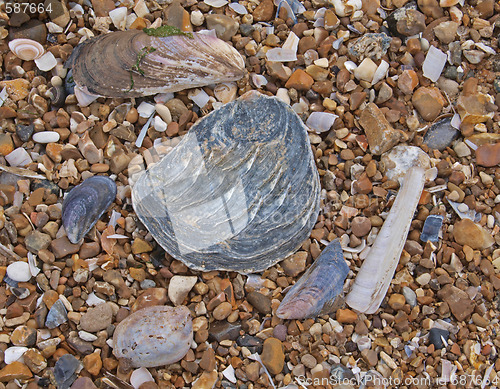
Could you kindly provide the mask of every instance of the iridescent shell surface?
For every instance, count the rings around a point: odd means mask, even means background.
[[[302,319],[310,317],[314,317],[331,312],[336,298],[342,291],[344,283],[349,271],[349,269],[344,258],[342,248],[338,239],[332,242],[326,247],[315,261],[286,294],[276,312],[277,316],[282,319]]]
[[[295,252],[310,234],[318,216],[320,186],[306,128],[301,120],[288,105],[276,98],[262,95],[256,92],[249,92],[236,100],[227,104],[198,121],[177,146],[157,163],[142,173],[133,186],[132,194],[133,206],[138,216],[159,244],[171,255],[193,269],[205,271],[226,270],[247,273],[262,271]]]
[[[177,35],[165,37],[156,37],[137,30],[111,32],[86,41],[75,48],[65,66],[72,67],[74,81],[81,90],[91,94],[110,97],[123,97],[127,98],[145,96],[163,92],[173,92],[185,89],[241,79],[245,73],[245,65],[242,57],[234,48],[218,38],[193,32],[192,37]]]
[[[97,222],[102,215],[108,208],[114,200],[116,196],[117,190],[115,182],[109,178],[104,176],[94,176],[85,180],[78,186],[74,187],[64,199],[62,207],[62,221],[69,240],[76,245],[90,230]]]
[[[191,314],[188,308],[184,306],[175,307],[163,306],[149,306],[141,309],[131,314],[117,325],[113,337],[113,354],[118,358],[124,358],[133,367],[153,367],[167,365],[178,361],[186,355],[193,341],[193,334]]]

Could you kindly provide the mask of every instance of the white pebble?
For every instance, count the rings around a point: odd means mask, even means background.
[[[168,107],[162,104],[156,104],[155,107],[156,112],[158,113],[163,120],[164,121],[168,124],[172,122],[172,119],[170,111]]]
[[[155,106],[146,102],[142,102],[137,108],[138,113],[140,117],[147,118],[149,118],[155,111]]]
[[[26,150],[22,147],[19,147],[8,154],[5,158],[10,165],[16,167],[21,167],[26,165],[32,162],[32,160],[30,156]]]
[[[191,15],[190,20],[191,18],[191,23],[195,26],[200,26],[203,24],[204,20],[204,16],[202,12],[198,10],[196,10],[192,12]]]
[[[154,382],[154,380],[151,374],[146,368],[142,367],[133,371],[130,377],[130,384],[136,389],[138,389],[143,383],[148,382]]]
[[[168,296],[174,305],[181,305],[188,294],[197,282],[197,277],[193,276],[180,276],[176,275],[171,278],[170,283],[168,289]]]
[[[326,58],[321,58],[314,61],[315,66],[316,65],[324,68],[328,68],[329,64],[328,59]]]
[[[280,88],[277,90],[276,97],[287,104],[290,104],[290,98],[288,92],[289,91],[285,88]]]
[[[42,131],[44,132],[40,132],[33,134],[32,138],[34,142],[46,144],[47,143],[57,142],[60,138],[60,136],[58,132],[52,131]]]
[[[355,70],[354,68],[354,75],[356,79],[371,82],[377,69],[377,65],[369,58],[365,58],[361,63]]]
[[[92,342],[98,339],[99,338],[95,335],[85,331],[82,330],[78,332],[78,334],[81,340]]]
[[[115,27],[120,30],[124,30],[126,26],[127,12],[127,7],[120,7],[112,10],[108,13]]]
[[[155,116],[153,124],[156,131],[160,132],[164,132],[167,128],[167,123],[164,123],[166,122],[162,120],[160,116]]]
[[[458,207],[458,210],[461,212],[465,213],[469,211],[469,207],[465,203],[461,203]]]
[[[57,66],[57,61],[53,54],[49,51],[48,51],[42,56],[34,60],[38,68],[39,69],[46,72],[52,69]]]
[[[63,85],[63,81],[62,81],[61,77],[57,76],[53,76],[50,81],[52,86],[57,87],[57,86],[61,86]]]
[[[487,220],[487,224],[488,228],[493,228],[495,224],[495,219],[493,215],[488,215]]]
[[[28,282],[31,278],[31,273],[27,262],[20,261],[16,261],[11,264],[7,267],[7,273],[8,277],[15,281],[20,282]]]
[[[7,348],[4,352],[4,361],[7,365],[16,361],[19,361],[28,349],[27,347],[26,347],[15,346]]]

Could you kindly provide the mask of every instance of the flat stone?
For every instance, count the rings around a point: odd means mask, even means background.
[[[378,361],[378,356],[375,350],[368,349],[364,349],[361,353],[363,359],[368,365],[372,367],[377,365]]]
[[[311,76],[301,69],[297,69],[290,77],[284,86],[289,89],[294,88],[300,91],[305,91],[310,90],[314,82],[314,80]]]
[[[469,219],[463,219],[458,221],[454,224],[453,231],[453,235],[456,242],[462,245],[466,245],[474,249],[478,249],[482,250],[490,247],[496,242],[489,232],[479,225],[475,223]]]
[[[398,88],[405,94],[411,94],[416,86],[418,86],[419,82],[417,74],[414,70],[409,70],[407,69],[399,76],[397,84],[398,84]]]
[[[131,250],[132,249],[132,254],[138,254],[150,252],[154,249],[153,248],[150,243],[140,238],[135,238],[132,244]]]
[[[11,335],[11,341],[15,346],[19,346],[32,347],[36,342],[37,337],[37,333],[36,329],[26,326],[20,326],[15,328]]]
[[[11,153],[14,149],[14,147],[12,139],[10,134],[0,134],[0,154],[1,156],[5,156]]]
[[[52,306],[49,311],[46,318],[45,325],[47,328],[52,329],[57,327],[67,321],[67,312],[65,307],[61,300],[57,300]]]
[[[225,340],[235,340],[238,338],[241,327],[241,323],[230,323],[226,321],[217,321],[210,324],[209,331],[209,337],[218,342]]]
[[[264,341],[263,350],[261,355],[261,359],[264,366],[268,369],[270,373],[274,375],[279,374],[283,370],[285,359],[285,355],[283,351],[283,347],[282,343],[279,339],[275,338],[269,338]]]
[[[492,101],[491,96],[481,93],[474,93],[476,94],[462,95],[457,99],[456,108],[461,118],[462,124],[475,124],[484,122],[493,117],[494,111],[490,108]]]
[[[359,121],[365,132],[371,152],[376,155],[379,155],[389,150],[394,146],[400,142],[400,135],[398,131],[394,130],[378,107],[373,103],[368,103],[361,115]]]
[[[284,271],[287,276],[295,277],[305,270],[306,262],[308,253],[304,251],[300,251],[296,253],[285,259],[280,263]]]
[[[346,324],[350,324],[355,323],[358,317],[358,315],[353,311],[349,309],[338,309],[336,312],[336,319],[339,323]]]
[[[175,305],[181,305],[187,297],[189,293],[196,283],[198,278],[195,276],[182,276],[174,275],[170,280],[168,291],[168,296],[171,302]]]
[[[106,329],[112,322],[113,311],[110,305],[106,303],[101,304],[93,308],[89,308],[87,312],[83,314],[80,320],[80,324],[81,328],[85,331],[91,332],[95,332]]]
[[[57,259],[63,258],[69,255],[74,254],[79,252],[80,246],[79,244],[72,244],[66,236],[60,238],[53,240],[50,245],[52,251],[55,255]]]
[[[69,389],[73,383],[76,379],[76,370],[80,367],[80,363],[73,355],[69,354],[64,354],[59,358],[55,364],[54,369],[54,377],[56,381],[58,389]]]
[[[217,14],[210,14],[205,17],[208,29],[214,29],[218,38],[226,41],[230,41],[233,36],[235,35],[239,28],[238,22],[230,16]]]
[[[16,379],[21,380],[26,380],[32,377],[32,373],[26,365],[20,362],[16,361],[10,364],[5,366],[4,368],[0,370],[0,382],[8,382]]]
[[[253,336],[245,334],[239,337],[238,337],[236,341],[239,346],[244,347],[245,347],[250,350],[251,353],[261,353],[263,348],[263,340],[254,336]],[[279,340],[283,341],[282,339]]]
[[[248,294],[247,297],[248,302],[260,313],[264,314],[264,315],[272,313],[271,312],[271,301],[268,297],[264,295],[259,292],[253,291]]]
[[[412,104],[425,121],[432,121],[437,118],[446,103],[446,101],[439,90],[434,87],[419,87],[415,92],[412,97]]]
[[[44,370],[47,366],[47,362],[46,358],[42,355],[40,351],[34,348],[31,348],[26,351],[23,356],[24,362],[33,373],[38,374]]]
[[[269,21],[273,18],[274,14],[274,4],[272,0],[264,0],[256,7],[252,14],[253,16],[254,21],[259,22],[265,22]]]
[[[500,164],[500,143],[496,143],[494,144],[487,144],[479,146],[475,151],[476,155],[476,161],[478,165],[486,167],[492,167]]]
[[[92,380],[88,377],[81,377],[76,380],[72,383],[71,389],[97,389]]]
[[[456,287],[450,284],[446,284],[437,294],[439,298],[447,303],[452,313],[458,321],[462,321],[468,319],[472,313],[474,309],[474,305],[472,301],[469,297],[467,293]]]
[[[51,237],[47,234],[42,233],[38,231],[34,231],[28,235],[25,240],[25,244],[27,249],[33,253],[37,254],[40,250],[47,249],[52,241]]]
[[[148,288],[139,295],[134,303],[131,308],[131,311],[134,312],[142,308],[159,305],[164,305],[167,301],[167,290],[164,288]]]
[[[438,121],[431,126],[426,132],[423,139],[423,143],[427,145],[431,149],[443,150],[447,147],[456,139],[457,139],[460,133],[458,130],[451,126],[451,118],[445,118]]]
[[[218,379],[218,374],[216,370],[214,370],[210,372],[204,371],[199,378],[195,381],[193,383],[191,388],[194,389],[212,389],[215,385]]]

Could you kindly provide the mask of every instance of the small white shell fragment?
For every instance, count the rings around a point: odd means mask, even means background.
[[[81,107],[85,107],[89,105],[99,97],[100,96],[94,95],[85,91],[81,88],[77,86],[75,86],[74,91],[75,96],[77,99],[78,103]]]
[[[111,19],[115,27],[120,30],[124,30],[126,26],[127,14],[127,7],[120,7],[109,11],[109,16]]]
[[[75,3],[71,3],[70,14],[79,18],[83,17],[84,11],[83,7],[79,4]]]
[[[17,261],[12,263],[8,266],[6,271],[8,277],[15,281],[20,282],[27,282],[32,278],[29,266],[27,262]]]
[[[230,381],[230,382],[235,383],[237,382],[235,375],[235,371],[232,365],[228,365],[228,367],[222,372],[224,377]]]
[[[384,60],[381,60],[381,62],[377,68],[373,76],[372,83],[372,85],[374,85],[380,81],[386,78],[387,72],[389,68],[389,63]]]
[[[138,17],[143,17],[149,14],[150,13],[148,8],[144,0],[138,0],[136,3],[136,4],[133,9],[135,13]]]
[[[455,113],[450,123],[451,126],[458,130],[460,127],[461,122],[460,115],[457,113]]]
[[[8,94],[7,92],[7,88],[4,87],[0,93],[0,107],[1,107],[7,98]]]
[[[52,22],[47,22],[46,25],[48,32],[54,34],[58,33],[62,33],[64,30],[63,28]]]
[[[252,77],[252,81],[256,88],[260,88],[266,85],[267,85],[268,82],[265,76],[253,73],[251,77]]]
[[[10,166],[17,167],[21,167],[26,165],[32,162],[32,160],[30,156],[26,150],[22,147],[19,147],[8,154],[5,158],[10,165]]]
[[[295,33],[290,32],[286,40],[281,48],[274,48],[267,51],[266,56],[269,61],[283,62],[296,61],[297,59],[296,55],[299,41],[299,39]]]
[[[158,114],[163,120],[164,122],[168,124],[173,121],[172,120],[172,119],[170,111],[168,107],[162,104],[156,104],[155,107],[155,109]]]
[[[36,265],[36,256],[30,252],[29,251],[27,255],[28,259],[28,263],[30,270],[30,272],[33,277],[36,277],[39,273],[41,271]]]
[[[96,296],[94,292],[91,292],[86,300],[86,304],[89,306],[95,306],[104,303],[106,303],[106,301]]]
[[[357,64],[352,61],[347,61],[344,63],[344,67],[351,73],[357,68]]]
[[[16,56],[25,61],[30,61],[41,57],[45,51],[42,45],[38,42],[30,39],[21,38],[10,41],[8,45],[10,49]]]
[[[53,54],[49,51],[43,55],[35,60],[35,62],[38,68],[39,69],[46,72],[51,70],[57,65],[57,61]]]
[[[328,131],[334,123],[338,117],[337,115],[325,112],[312,112],[306,122],[306,124],[310,129],[320,133]]]
[[[354,75],[356,79],[365,81],[370,82],[372,81],[376,71],[378,67],[377,66],[371,59],[367,57],[361,63],[358,67],[354,69]]]
[[[425,59],[422,66],[424,76],[434,82],[438,80],[446,63],[447,59],[447,55],[437,48],[433,46],[430,46]]]
[[[160,116],[155,116],[155,117],[153,121],[153,125],[156,131],[161,132],[162,132],[166,131],[167,125],[167,124],[165,121],[164,122]]]
[[[155,106],[151,104],[146,102],[142,102],[137,108],[137,111],[140,117],[147,118],[151,116],[155,111]]]
[[[209,102],[210,98],[210,97],[203,89],[199,88],[192,90],[188,93],[188,97],[199,107],[202,108]]]
[[[153,119],[153,115],[151,115],[148,120],[142,128],[137,139],[135,143],[136,147],[141,147],[147,132],[151,123]]]
[[[219,8],[229,3],[228,2],[227,0],[204,0],[204,3],[210,6],[215,8]]]
[[[133,389],[138,389],[143,383],[150,382],[154,382],[154,380],[151,374],[146,368],[142,367],[133,371],[130,377],[130,384],[135,388]]]
[[[229,6],[232,10],[241,15],[244,15],[248,13],[246,9],[242,4],[235,2],[231,3],[230,2]]]
[[[34,134],[33,134],[32,138],[34,142],[45,144],[59,141],[60,137],[59,133],[55,131],[41,131],[43,132],[38,132]]]
[[[483,51],[488,54],[495,55],[496,53],[496,51],[492,48],[489,46],[488,46],[481,42],[477,42],[475,45],[475,46]]]
[[[94,341],[98,339],[99,338],[95,335],[85,331],[82,330],[78,332],[78,334],[79,338],[85,341],[93,342]]]
[[[4,352],[4,361],[7,365],[16,361],[18,361],[22,358],[24,354],[28,349],[27,347],[15,346],[7,348]]]
[[[168,296],[174,305],[181,305],[191,290],[197,282],[197,276],[178,276],[176,275],[171,278],[168,289]]]

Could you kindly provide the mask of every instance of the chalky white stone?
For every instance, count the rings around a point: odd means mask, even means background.
[[[32,138],[34,142],[45,144],[59,141],[60,137],[59,133],[54,131],[41,131],[43,132],[38,132],[34,134],[33,134]]]
[[[19,147],[8,154],[5,158],[10,165],[10,166],[17,167],[22,167],[32,162],[32,160],[30,156],[26,150],[23,147]]]
[[[7,268],[7,276],[13,280],[19,282],[28,282],[31,278],[31,274],[29,266],[27,262],[17,261],[10,264]]]
[[[17,346],[7,348],[4,352],[4,361],[7,365],[12,363],[16,361],[20,361],[24,354],[28,349],[27,347]]]

